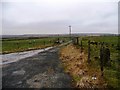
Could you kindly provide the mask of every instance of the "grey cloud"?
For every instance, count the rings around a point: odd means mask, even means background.
[[[117,8],[117,3],[75,3],[77,2],[71,3],[62,3],[54,5],[54,4],[42,2],[40,3],[9,3],[3,4],[3,34],[27,34],[31,33],[34,34],[56,33],[68,33],[68,25],[72,25],[72,32],[100,32],[117,33],[117,13],[116,6]]]

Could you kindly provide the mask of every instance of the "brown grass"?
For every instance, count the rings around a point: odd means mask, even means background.
[[[88,66],[87,60],[87,56],[84,52],[84,51],[81,53],[79,48],[77,48],[73,45],[72,44],[65,47],[63,47],[60,51],[60,58],[62,62],[64,69],[66,73],[70,74],[71,77],[72,75],[73,81],[73,85],[75,85],[75,87],[80,88],[101,88],[106,87],[106,83],[102,77],[101,78],[101,73],[99,68],[98,67],[94,68],[89,65]],[[96,79],[93,79],[93,77],[96,77]]]

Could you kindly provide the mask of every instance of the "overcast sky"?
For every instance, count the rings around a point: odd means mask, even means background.
[[[72,27],[72,33],[118,33],[118,1],[116,0],[87,0],[83,1],[79,0],[25,0],[5,0],[3,1],[2,2],[2,34],[6,35],[11,34],[17,35],[20,34],[67,34],[69,30],[68,31],[68,26],[71,25]],[[1,3],[0,5],[1,7]]]

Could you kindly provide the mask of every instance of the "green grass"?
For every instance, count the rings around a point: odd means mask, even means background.
[[[118,55],[119,51],[119,50],[116,49],[119,44],[118,42],[119,36],[90,36],[86,37],[82,37],[82,38],[80,36],[79,40],[79,44],[81,39],[82,39],[82,41],[83,47],[86,54],[88,53],[88,40],[93,41],[102,42],[106,42],[108,45],[108,47],[110,50],[111,55],[110,58],[112,60],[111,65],[110,67],[104,67],[104,77],[107,83],[108,83],[108,87],[119,88],[120,88],[120,76],[119,78],[120,74],[119,72],[118,65],[120,68],[120,59]],[[90,50],[91,56],[90,54],[91,62],[91,66],[95,68],[96,68],[100,67],[99,63],[100,63],[99,57],[100,51],[100,45],[96,46],[97,45],[93,45],[89,46],[91,47],[91,52]],[[98,59],[95,59],[95,57],[98,57]],[[113,46],[111,45],[114,44]]]
[[[57,41],[58,37],[50,37],[48,38],[24,38],[14,39],[16,38],[8,39],[2,39],[2,52],[0,53],[7,53],[16,52],[29,50],[33,49],[44,48],[49,46],[53,46],[56,44],[53,42]],[[60,37],[59,36],[60,40],[64,40],[65,42],[69,40],[68,38]]]
[[[74,74],[73,79],[76,83],[77,82],[80,81],[82,77],[75,75]]]

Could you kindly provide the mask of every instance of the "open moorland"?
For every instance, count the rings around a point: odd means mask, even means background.
[[[119,58],[120,44],[118,43],[119,39],[119,36],[81,36],[72,37],[71,38],[66,37],[60,37],[40,38],[34,39],[36,38],[24,39],[3,39],[2,42],[2,50],[4,54],[2,55],[5,55],[5,53],[17,52],[35,49],[38,49],[56,45],[56,47],[47,51],[39,53],[36,55],[22,59],[13,63],[3,65],[3,73],[2,77],[3,79],[3,87],[6,88],[14,87],[15,88],[17,87],[22,88],[20,87],[29,88],[47,88],[51,87],[54,88],[58,87],[62,88],[66,87],[68,88],[72,87],[77,88],[120,88],[119,83],[120,85],[120,70],[119,72],[120,64],[120,56]],[[70,41],[70,38],[72,41],[72,42],[66,45],[60,46],[59,45],[66,42]],[[54,85],[56,84],[57,86]]]

